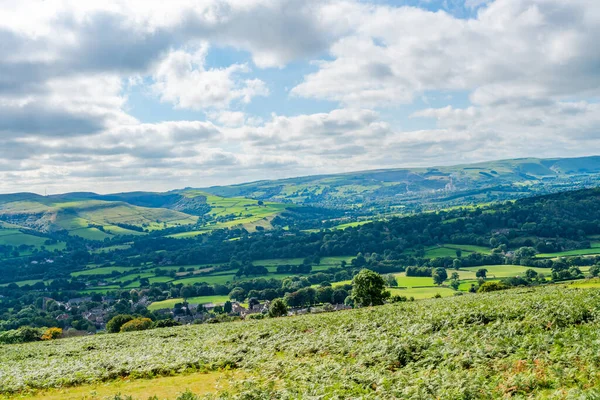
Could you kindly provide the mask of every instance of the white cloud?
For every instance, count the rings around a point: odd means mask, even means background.
[[[477,19],[463,20],[442,12],[435,13],[420,9],[405,7],[399,8],[373,7],[364,16],[353,35],[340,39],[330,49],[332,60],[320,62],[318,71],[309,75],[292,92],[299,96],[337,101],[346,104],[365,106],[389,105],[411,102],[415,95],[431,90],[466,90],[476,92],[487,91],[487,97],[494,93],[496,97],[523,95],[534,92],[544,96],[595,95],[600,94],[600,52],[592,51],[600,34],[600,12],[594,1],[580,0],[565,2],[561,0],[498,0],[479,10]],[[499,94],[497,88],[503,89]]]
[[[600,10],[592,0],[469,0],[465,5],[477,10],[476,18],[462,20],[449,14],[410,7],[394,7],[350,0],[131,0],[105,1],[50,0],[3,2],[0,17],[0,191],[29,190],[87,190],[108,191],[202,186],[256,179],[407,165],[429,165],[523,156],[572,156],[586,154],[600,147],[600,53],[595,51],[600,33]],[[155,94],[164,107],[198,111],[210,121],[139,121],[127,112],[129,90]],[[407,131],[399,129],[393,112],[418,98],[428,98],[433,107],[413,113],[414,118],[433,118],[438,127]],[[311,113],[293,107],[307,102],[281,98],[280,76],[305,70],[313,59],[313,72],[295,80],[294,96],[334,102],[308,104]],[[285,115],[252,116],[250,102],[272,92],[274,100]],[[245,61],[221,61],[219,68],[206,60],[212,49],[225,46],[240,50]],[[456,106],[445,91],[468,93],[471,105]],[[262,80],[256,77],[257,70],[274,66],[284,71],[260,71]]]
[[[161,101],[173,103],[175,107],[200,110],[215,108],[227,108],[232,102],[238,100],[248,104],[256,96],[267,96],[269,92],[264,82],[258,79],[246,80],[237,80],[237,75],[250,72],[249,66],[242,64],[235,64],[225,68],[205,69],[204,64],[208,46],[202,46],[193,53],[180,50],[170,52],[158,65],[153,75],[155,82],[152,87],[155,93],[160,96]]]

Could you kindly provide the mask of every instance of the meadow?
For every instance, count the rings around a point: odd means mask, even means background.
[[[575,256],[596,255],[600,254],[600,241],[595,241],[590,243],[591,248],[587,249],[579,249],[561,252],[553,253],[542,253],[535,256],[538,258],[551,258],[560,257]]]
[[[129,394],[123,380],[144,385],[143,399],[147,398],[153,381],[141,379],[201,372],[221,373],[224,383],[212,386],[213,398],[282,399],[317,398],[332,399],[353,398],[372,399],[395,398],[412,399],[435,398],[445,399],[544,398],[597,398],[600,376],[597,372],[600,365],[600,289],[566,290],[560,285],[410,302],[339,312],[255,321],[186,326],[131,333],[99,335],[17,345],[0,346],[0,393],[11,396],[46,398],[55,393],[52,388],[89,393],[103,381],[102,394],[138,395],[135,386]],[[173,398],[196,381],[199,386],[205,374],[194,374],[183,380],[177,390],[160,396]],[[160,393],[163,379],[155,379],[155,391]]]
[[[229,296],[204,296],[188,298],[187,301],[190,304],[207,304],[211,303],[218,304],[222,304],[229,300]],[[168,308],[173,308],[175,304],[179,303],[183,303],[184,299],[182,298],[174,298],[166,300],[153,303],[147,308],[152,311]]]

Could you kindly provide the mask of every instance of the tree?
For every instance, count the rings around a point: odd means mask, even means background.
[[[538,275],[538,273],[536,271],[532,269],[528,269],[525,273],[526,277],[531,280],[535,279]]]
[[[594,264],[596,265],[591,266],[589,270],[589,272],[592,276],[597,277],[600,273],[600,265],[598,264]]]
[[[223,309],[225,313],[231,313],[232,311],[232,303],[230,301],[226,301],[224,304]]]
[[[239,287],[235,287],[229,294],[229,298],[233,300],[239,301],[243,301],[246,297],[246,292],[243,288]]]
[[[334,304],[343,304],[347,296],[348,298],[348,291],[347,291],[343,289],[339,288],[334,290],[332,300]]]
[[[384,304],[386,298],[389,297],[389,292],[385,291],[385,281],[381,275],[368,269],[362,269],[354,278],[352,282],[353,286],[351,298],[352,296],[353,303],[362,306],[371,306]]]
[[[286,316],[288,311],[285,302],[280,298],[278,298],[272,301],[269,308],[269,316],[274,318],[275,317],[279,317]]]
[[[120,314],[112,318],[106,325],[106,331],[109,333],[116,333],[120,332],[122,326],[126,323],[134,319],[131,315]]]
[[[451,280],[459,280],[460,278],[459,274],[457,272],[453,272],[450,277]]]
[[[434,283],[438,285],[441,285],[448,277],[447,272],[445,268],[439,267],[432,271],[432,275]]]
[[[486,279],[488,270],[484,268],[483,268],[476,270],[476,276],[477,278],[481,278]]]
[[[193,286],[189,285],[185,285],[181,288],[180,292],[180,296],[184,299],[184,301],[188,299],[189,298],[194,297],[196,294],[195,288]]]
[[[462,266],[462,262],[458,258],[453,260],[453,268],[457,270]]]
[[[386,282],[387,286],[392,287],[397,287],[398,285],[397,278],[392,274],[387,274],[383,276]]]
[[[461,258],[462,256],[462,250],[460,249],[456,249],[456,253],[455,251],[457,258]]]
[[[459,289],[460,284],[459,280],[453,279],[452,279],[449,284],[452,289],[457,290]]]
[[[318,289],[317,294],[317,298],[319,303],[331,303],[332,301],[334,291],[332,287],[322,287]]]

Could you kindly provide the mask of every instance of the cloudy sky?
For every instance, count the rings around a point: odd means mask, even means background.
[[[313,174],[390,167],[439,165],[528,156],[552,157],[600,154],[600,8],[597,0],[163,0],[19,0],[0,0],[0,192],[29,191],[53,193],[80,190],[102,192],[175,189]]]

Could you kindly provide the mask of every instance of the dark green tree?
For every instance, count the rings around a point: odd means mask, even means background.
[[[272,317],[279,317],[286,316],[288,311],[285,302],[280,298],[278,298],[272,301],[269,308],[269,316]]]
[[[386,282],[380,274],[367,269],[363,269],[355,276],[352,283],[353,287],[351,296],[354,304],[362,306],[372,306],[384,304],[385,300],[391,294],[385,290]]]
[[[134,318],[133,316],[125,314],[119,314],[111,319],[106,325],[106,331],[109,333],[116,333],[120,332],[122,326],[128,322],[133,320]]]
[[[433,280],[435,284],[440,285],[448,278],[448,276],[445,268],[440,267],[433,270],[432,273]]]
[[[487,276],[487,269],[483,268],[476,270],[476,276],[477,278],[481,278],[485,279]]]

